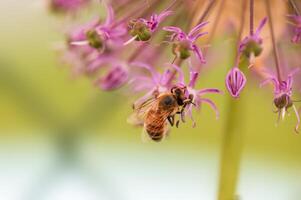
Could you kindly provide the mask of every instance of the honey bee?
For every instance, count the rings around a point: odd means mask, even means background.
[[[142,118],[142,123],[145,131],[151,140],[158,142],[162,140],[165,137],[168,130],[168,121],[171,126],[174,126],[175,122],[175,114],[182,114],[186,106],[193,103],[193,95],[185,96],[186,87],[175,86],[169,92],[158,93],[154,95],[154,98],[147,100],[137,106],[134,105],[134,109],[135,113],[138,117]],[[177,128],[179,124],[179,119],[176,123]]]

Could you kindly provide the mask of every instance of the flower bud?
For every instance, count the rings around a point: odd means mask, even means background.
[[[244,56],[245,55],[248,58],[250,58],[252,54],[256,57],[260,55],[263,49],[261,45],[261,42],[250,39],[242,46],[241,46],[240,50]]]
[[[96,81],[96,85],[98,85],[101,89],[106,90],[112,90],[117,89],[125,84],[128,79],[129,75],[127,69],[122,66],[118,65],[110,70],[109,71],[104,77],[102,77]]]
[[[247,81],[245,76],[241,70],[237,67],[233,67],[228,73],[226,77],[226,86],[228,90],[232,97],[237,98],[239,97],[240,93],[244,87]]]

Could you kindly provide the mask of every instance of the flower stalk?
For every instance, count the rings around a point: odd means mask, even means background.
[[[200,18],[198,22],[198,24],[204,22],[204,20],[208,17],[209,13],[213,8],[216,2],[216,0],[211,0],[208,4],[204,12]]]
[[[282,81],[280,65],[279,55],[276,42],[274,30],[274,26],[272,17],[271,10],[270,0],[265,0],[265,3],[268,16],[269,22],[269,27],[272,40],[273,52],[276,68],[277,73],[277,77],[280,82]]]
[[[250,0],[250,35],[252,36],[254,33],[254,0]]]
[[[296,15],[300,16],[301,14],[299,9],[296,4],[294,0],[289,0],[289,2],[294,11]]]

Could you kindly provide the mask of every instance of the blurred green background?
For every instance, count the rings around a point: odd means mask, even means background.
[[[196,199],[209,200],[217,199],[219,191],[219,181],[227,185],[228,179],[220,178],[220,167],[226,165],[226,176],[237,177],[236,193],[242,200],[301,200],[301,136],[294,134],[293,129],[296,121],[293,115],[289,116],[276,128],[275,124],[277,116],[272,111],[272,88],[258,89],[258,82],[250,81],[239,103],[234,108],[228,106],[231,101],[226,93],[222,97],[212,95],[212,99],[216,101],[221,113],[219,120],[215,120],[214,113],[205,105],[201,113],[195,113],[197,127],[193,129],[190,122],[181,125],[179,129],[173,129],[166,141],[158,144],[141,142],[140,129],[127,124],[126,120],[131,111],[132,98],[124,100],[127,94],[118,92],[105,93],[95,88],[87,78],[73,78],[69,69],[60,65],[54,47],[57,42],[63,39],[57,24],[60,19],[48,14],[39,1],[31,0],[1,0],[0,5],[1,10],[0,19],[1,30],[0,37],[0,173],[0,199],[7,200],[59,200],[80,199],[155,200],[160,199],[169,200]],[[217,67],[207,71],[200,81],[199,87],[217,87],[225,90],[223,78],[231,63],[231,50],[226,56],[221,56],[216,63]],[[228,43],[216,43],[217,49],[221,47],[231,49]],[[225,131],[227,127],[235,134],[229,134]]]

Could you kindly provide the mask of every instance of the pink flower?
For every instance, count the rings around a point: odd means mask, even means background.
[[[110,62],[111,67],[105,75],[97,79],[95,83],[98,86],[103,90],[107,91],[109,90],[113,90],[117,89],[121,87],[126,83],[127,83],[129,77],[129,73],[128,69],[126,65],[121,63],[116,63],[112,62],[111,64]]]
[[[171,41],[173,42],[173,52],[178,58],[183,59],[187,59],[192,54],[189,52],[193,52],[200,61],[202,63],[206,63],[206,62],[202,53],[195,43],[197,39],[206,34],[207,34],[207,32],[199,33],[201,28],[205,26],[209,22],[203,22],[194,27],[191,31],[187,34],[181,29],[177,27],[171,26],[164,27],[163,30],[168,31],[173,33],[171,37]]]
[[[282,120],[284,118],[287,111],[290,107],[292,107],[295,113],[297,119],[297,123],[295,127],[295,131],[298,132],[298,130],[300,122],[300,117],[298,112],[291,98],[292,96],[293,79],[293,75],[299,71],[299,69],[295,69],[294,71],[289,74],[286,80],[280,80],[275,76],[271,74],[268,74],[268,78],[261,83],[261,87],[269,82],[272,82],[274,86],[274,105],[276,106],[278,115],[278,120],[279,120],[281,116]]]
[[[239,98],[239,96],[242,90],[245,86],[247,80],[244,74],[239,68],[235,66],[229,71],[226,77],[225,84],[226,82],[226,87],[231,95],[231,96],[235,98]]]
[[[267,21],[267,17],[265,17],[260,23],[258,27],[255,32],[255,34],[246,36],[240,43],[239,48],[239,52],[248,57],[249,59],[252,55],[256,57],[260,55],[262,51],[262,38],[260,37],[260,33],[262,30]]]
[[[204,98],[203,96],[210,93],[218,94],[222,94],[223,92],[218,89],[214,88],[195,89],[195,85],[198,78],[199,73],[192,71],[190,71],[190,79],[188,84],[186,85],[184,81],[184,75],[182,69],[177,66],[173,64],[172,64],[175,69],[177,69],[177,70],[179,74],[177,86],[178,85],[186,88],[186,97],[188,98],[192,98],[192,104],[189,104],[186,108],[184,112],[181,117],[183,122],[185,121],[185,115],[189,116],[193,123],[193,126],[197,125],[196,124],[192,115],[192,111],[193,105],[196,109],[200,110],[201,107],[203,103],[208,104],[215,112],[217,120],[219,117],[219,112],[217,107],[213,101],[207,98]]]
[[[80,46],[86,46],[88,45],[93,48],[97,49],[100,53],[104,51],[108,48],[118,47],[122,46],[123,41],[122,36],[126,35],[126,29],[123,24],[120,24],[116,25],[117,23],[114,16],[114,12],[111,6],[107,4],[106,9],[107,7],[107,17],[103,24],[102,22],[101,24],[99,20],[94,20],[80,28],[82,29],[81,34],[81,39],[71,41],[72,46],[73,45]]]
[[[156,31],[160,23],[168,16],[172,14],[172,11],[163,11],[162,13],[158,14],[153,14],[150,18],[149,20],[142,18],[131,20],[129,23],[129,29],[131,36],[134,36],[130,40],[125,43],[125,45],[135,40],[138,41],[147,41],[152,37],[152,33]]]
[[[148,74],[141,75],[139,74],[133,75],[132,79],[131,79],[130,83],[133,87],[133,91],[136,92],[147,92],[144,96],[138,99],[134,104],[138,104],[152,97],[156,94],[168,91],[172,86],[170,79],[172,73],[170,69],[169,68],[167,69],[161,74],[154,69],[154,67],[142,62],[134,62],[129,65],[134,66],[143,69],[147,70]]]
[[[167,64],[172,68],[167,68],[162,74],[156,71],[153,66],[151,66],[145,63],[139,62],[133,62],[130,66],[135,66],[147,70],[148,74],[141,75],[141,74],[137,75],[133,75],[132,79],[130,83],[133,87],[133,91],[137,93],[138,92],[146,92],[146,94],[140,98],[136,101],[135,101],[134,105],[138,105],[146,100],[155,96],[163,92],[166,92],[171,90],[171,89],[175,84],[173,83],[175,76],[174,76],[177,71],[180,80],[184,79],[182,70],[179,71],[179,67],[175,66],[177,65],[173,65]]]

